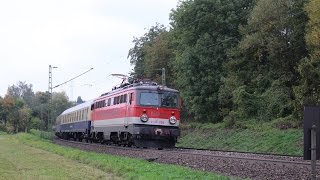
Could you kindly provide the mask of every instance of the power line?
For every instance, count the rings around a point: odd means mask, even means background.
[[[94,69],[95,68],[90,68],[90,69],[82,73],[75,77],[70,79],[70,80],[64,82],[53,87],[53,88],[51,89],[56,88],[71,81],[85,74]]]

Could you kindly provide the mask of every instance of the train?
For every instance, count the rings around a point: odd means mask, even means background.
[[[119,146],[155,148],[174,148],[180,135],[180,123],[181,99],[178,90],[169,88],[150,81],[145,81],[141,80],[130,83],[126,82],[122,82],[120,86],[112,88],[112,91],[103,94],[99,97],[75,106],[64,111],[57,117],[55,125],[55,135],[60,138],[65,139],[71,139],[79,141],[94,142],[119,145]]]

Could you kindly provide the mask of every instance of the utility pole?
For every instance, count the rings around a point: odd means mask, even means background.
[[[48,116],[47,129],[48,131],[50,126],[52,119],[51,121],[52,115],[52,111],[53,113],[52,106],[52,88],[53,90],[52,85],[52,69],[54,68],[58,68],[54,66],[53,68],[50,64],[49,67],[49,79],[48,90],[50,97],[50,99],[49,109]]]
[[[166,81],[165,77],[166,79],[165,74],[165,68],[160,69],[162,70],[162,85],[165,86],[166,85]]]

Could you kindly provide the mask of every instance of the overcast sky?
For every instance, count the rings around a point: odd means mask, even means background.
[[[133,45],[133,37],[140,37],[147,31],[146,29],[158,23],[168,26],[169,22],[169,14],[176,6],[179,0],[49,0],[0,0],[0,60],[1,64],[0,75],[0,96],[5,96],[8,87],[22,80],[33,85],[34,92],[48,90],[48,80],[49,64],[59,67],[53,70],[53,86],[64,82],[92,68],[95,68],[85,75],[65,85],[54,89],[54,92],[65,91],[71,100],[75,100],[79,95],[85,100],[92,99],[109,90],[122,80],[109,76],[113,73],[128,74],[132,68],[127,57],[128,51]]]

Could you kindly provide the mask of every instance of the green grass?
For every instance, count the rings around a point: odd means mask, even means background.
[[[55,132],[49,132],[43,131],[32,129],[30,130],[30,134],[32,134],[36,136],[44,139],[53,140],[54,136],[55,136],[54,133]]]
[[[10,135],[1,135],[0,138],[0,179],[6,180],[9,179],[18,180],[22,179],[26,180],[41,179],[120,179],[111,173],[108,173],[103,171],[79,162],[62,157],[53,153],[36,148],[28,146],[22,144]]]
[[[182,135],[177,146],[186,147],[210,149],[229,150],[241,151],[258,152],[282,154],[293,155],[303,155],[303,129],[287,129],[281,130],[273,126],[274,122],[266,123],[260,123],[247,122],[240,125],[246,129],[240,128],[225,129],[223,123],[217,124],[209,124],[211,123],[203,124],[195,123],[182,126]]]
[[[151,162],[145,160],[128,158],[126,157],[121,157],[84,151],[72,148],[59,146],[54,144],[47,140],[44,140],[33,135],[27,134],[19,134],[14,136],[20,143],[57,154],[64,157],[68,159],[74,160],[78,162],[83,163],[114,175],[127,179],[137,179],[141,180],[146,179],[209,179],[228,179],[230,178],[217,175],[212,173],[201,171],[192,170],[191,168],[184,167],[172,165],[162,164]]]

